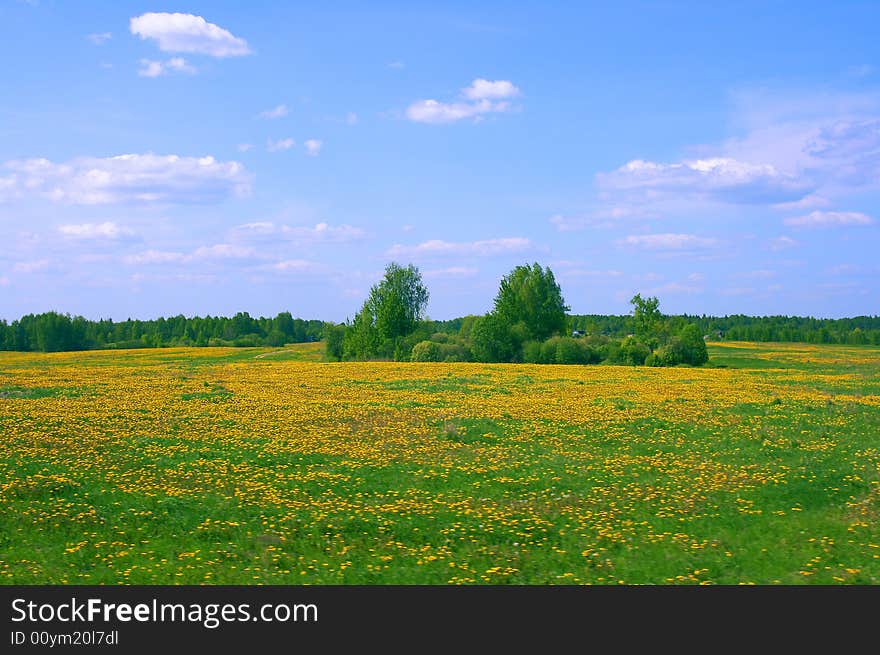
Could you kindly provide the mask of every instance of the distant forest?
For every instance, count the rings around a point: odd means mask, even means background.
[[[192,317],[176,316],[151,320],[129,320],[116,322],[109,319],[94,321],[53,312],[35,315],[31,314],[9,323],[0,319],[0,350],[56,352],[74,350],[146,348],[188,346],[234,346],[239,347],[272,346],[321,340],[334,324],[323,321],[294,318],[288,311],[271,318],[254,318],[244,311],[232,317]],[[695,323],[710,341],[728,341],[793,342],[863,345],[880,345],[880,315],[838,319],[780,316],[758,317],[735,315],[721,317],[690,315],[672,315],[665,318],[672,327]],[[569,315],[569,330],[621,339],[635,332],[634,315],[583,315]],[[429,332],[456,335],[469,329],[476,317],[463,317],[444,321],[429,321]]]

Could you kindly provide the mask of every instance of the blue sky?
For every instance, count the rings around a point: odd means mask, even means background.
[[[0,0],[0,303],[0,319],[49,310],[116,319],[178,314],[271,315],[287,310],[298,316],[340,320],[353,316],[389,261],[417,264],[431,293],[429,316],[446,318],[489,310],[501,276],[518,264],[535,261],[551,266],[574,313],[626,313],[633,293],[657,295],[666,313],[844,316],[876,314],[880,295],[880,3],[516,3],[239,3],[80,2]]]

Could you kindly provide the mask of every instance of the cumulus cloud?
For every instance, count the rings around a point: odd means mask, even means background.
[[[801,199],[813,189],[806,180],[783,172],[769,164],[755,164],[724,157],[661,163],[634,159],[611,173],[600,173],[596,179],[602,188],[620,190],[641,190],[684,193],[707,197],[731,203],[780,203]]]
[[[717,245],[718,241],[713,238],[707,238],[689,234],[661,233],[663,234],[630,235],[619,241],[620,245],[635,247],[640,249],[660,251],[686,251],[710,248]]]
[[[785,219],[785,224],[790,226],[807,227],[822,227],[856,225],[870,225],[874,223],[873,219],[864,213],[858,212],[818,211],[813,211],[806,215]]]
[[[132,231],[113,222],[96,223],[68,224],[59,226],[58,230],[63,236],[76,239],[101,239],[114,240],[134,235]]]
[[[0,177],[0,200],[37,196],[64,203],[89,205],[115,203],[190,203],[217,202],[232,196],[244,196],[249,194],[251,187],[251,177],[239,162],[222,162],[210,157],[188,157],[149,154],[127,154],[104,158],[82,157],[58,164],[47,159],[10,160],[1,166],[11,173],[8,177]]]
[[[491,81],[479,78],[473,81],[471,85],[462,90],[462,95],[471,100],[512,98],[520,95],[520,90],[509,81],[505,80]]]
[[[307,154],[311,156],[315,156],[319,155],[323,144],[321,140],[313,139],[309,139],[304,142]]]
[[[289,150],[295,146],[295,141],[291,138],[284,138],[276,141],[270,140],[267,141],[267,150],[270,152],[276,152]]]
[[[138,35],[142,39],[151,39],[156,41],[160,50],[166,52],[198,53],[220,58],[246,55],[251,53],[245,40],[235,36],[227,30],[206,21],[203,17],[190,14],[179,13],[149,12],[130,19],[130,29],[132,34]]]
[[[145,59],[140,60],[140,67],[138,71],[138,75],[143,77],[154,78],[171,73],[196,74],[197,69],[186,62],[184,58],[174,57],[164,62],[155,60]]]
[[[284,117],[288,115],[288,107],[284,104],[280,104],[272,109],[261,112],[260,115],[261,118],[270,119],[276,119]]]
[[[387,255],[394,256],[428,257],[433,256],[488,256],[522,252],[531,248],[532,244],[529,239],[518,237],[502,238],[467,242],[452,242],[440,240],[431,240],[411,246],[396,244],[387,251]]]
[[[406,117],[413,122],[436,124],[452,123],[469,118],[478,120],[487,114],[508,112],[512,107],[509,99],[520,95],[519,89],[507,80],[491,81],[479,78],[473,81],[471,85],[461,90],[462,99],[450,102],[443,102],[433,99],[417,100],[406,109]]]

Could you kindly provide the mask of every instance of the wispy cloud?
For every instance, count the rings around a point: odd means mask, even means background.
[[[769,164],[757,164],[740,161],[730,158],[719,157],[670,163],[662,163],[640,160],[631,161],[612,172],[599,174],[596,179],[601,188],[619,190],[644,190],[701,196],[732,203],[776,203],[797,200],[808,194],[813,189],[807,180],[783,172]]]
[[[705,249],[715,247],[718,243],[718,239],[702,237],[690,234],[663,233],[659,234],[631,235],[619,241],[620,245],[633,247],[646,250],[665,251],[685,251]]]
[[[262,112],[258,115],[262,118],[269,119],[276,119],[284,117],[288,115],[288,109],[285,104],[281,104],[271,109]]]
[[[103,32],[101,33],[96,33],[88,34],[86,37],[89,41],[96,45],[102,45],[108,41],[112,38],[112,33],[108,32]]]
[[[334,226],[322,221],[312,226],[292,226],[264,221],[250,223],[237,226],[231,231],[230,236],[235,241],[272,241],[277,240],[294,241],[304,243],[343,243],[361,240],[366,237],[366,232],[360,228],[345,224]]]
[[[47,259],[39,259],[41,260],[24,261],[15,263],[13,267],[13,272],[24,274],[33,274],[47,271],[50,265],[50,261]]]
[[[119,226],[116,222],[108,221],[101,223],[65,224],[58,227],[59,233],[66,237],[75,239],[92,240],[96,239],[117,240],[123,238],[133,236],[133,231],[127,228]]]
[[[267,150],[270,152],[277,152],[289,150],[295,146],[295,141],[291,138],[285,138],[273,141],[271,139],[267,141]]]
[[[389,249],[386,254],[393,257],[406,256],[418,257],[439,256],[488,256],[522,252],[531,249],[532,245],[529,239],[520,237],[503,238],[465,242],[452,242],[440,240],[431,240],[411,246],[396,244]]]
[[[863,213],[859,212],[819,211],[814,211],[806,215],[785,219],[784,223],[789,226],[810,227],[851,226],[862,226],[874,224],[874,220],[869,216]]]
[[[770,238],[766,245],[771,249],[769,250],[777,251],[797,246],[800,242],[788,236]]]
[[[319,155],[323,144],[321,140],[313,139],[308,139],[303,143],[306,149],[306,153],[311,156],[315,156]]]
[[[155,60],[145,59],[140,59],[140,67],[138,71],[138,75],[143,77],[154,78],[172,73],[193,74],[197,72],[196,68],[188,64],[183,58],[175,57],[164,62]]]
[[[220,162],[211,156],[201,157],[149,154],[127,154],[104,158],[82,157],[58,164],[47,159],[10,160],[1,166],[10,173],[8,177],[0,177],[0,201],[38,196],[57,202],[88,205],[115,203],[187,203],[216,202],[232,196],[245,196],[251,190],[251,177],[239,162]]]
[[[423,274],[425,278],[431,279],[452,278],[463,278],[474,277],[479,273],[479,269],[471,267],[453,266],[448,268],[426,270]]]

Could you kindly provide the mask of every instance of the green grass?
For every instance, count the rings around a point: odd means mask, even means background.
[[[880,584],[880,419],[878,350],[825,347],[810,355],[773,345],[711,345],[710,352],[730,395],[746,382],[767,390],[760,398],[727,403],[719,394],[686,421],[676,413],[693,405],[702,377],[664,378],[668,371],[594,366],[583,380],[580,366],[542,377],[541,367],[465,367],[412,377],[406,365],[312,365],[294,379],[352,371],[325,388],[348,393],[337,406],[318,393],[296,392],[271,380],[286,363],[315,362],[315,348],[200,352],[181,355],[140,353],[133,359],[72,355],[49,365],[35,355],[30,368],[0,359],[0,436],[0,583],[445,584],[452,582],[517,584],[642,583]],[[130,375],[160,378],[168,394],[150,401],[126,388],[16,384],[21,371],[110,366],[136,368]],[[547,389],[588,410],[583,420],[547,415],[515,418],[517,398],[553,400]],[[682,391],[648,407],[639,386],[657,383]],[[619,375],[632,383],[596,398],[590,390]],[[243,367],[262,381],[249,395],[236,377]],[[258,393],[270,399],[255,413],[245,413]],[[313,404],[324,422],[307,422]],[[294,422],[274,417],[291,410]]]

